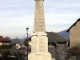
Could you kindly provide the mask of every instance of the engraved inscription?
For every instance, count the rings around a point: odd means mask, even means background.
[[[34,32],[41,32],[45,31],[45,27],[44,16],[43,3],[42,1],[36,1],[36,8],[35,13],[35,17],[34,21],[35,19],[34,24]]]

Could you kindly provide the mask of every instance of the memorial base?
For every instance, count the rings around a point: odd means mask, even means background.
[[[28,60],[53,60],[51,59],[51,55],[48,51],[48,53],[30,53],[28,56]]]

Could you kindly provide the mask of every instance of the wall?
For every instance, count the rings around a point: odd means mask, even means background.
[[[73,26],[70,30],[70,48],[77,46],[80,46],[80,21],[78,21],[75,26]]]

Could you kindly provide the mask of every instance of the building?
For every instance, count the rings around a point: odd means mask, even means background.
[[[76,47],[80,47],[80,18],[74,23],[73,24],[73,25],[66,31],[70,33],[70,48],[78,46]]]
[[[53,32],[47,32],[48,39],[48,43],[50,44],[47,45],[55,45],[53,46],[57,47],[59,43],[60,44],[66,45],[67,41],[66,39],[57,33]]]
[[[67,45],[67,40],[63,37],[57,33],[53,32],[47,32],[48,40],[48,45],[49,45],[48,50],[51,54],[52,56],[53,57],[58,60],[64,60],[66,56],[65,57],[65,52],[66,52],[65,48]]]
[[[9,38],[10,37],[5,37],[5,38],[2,36],[0,36],[0,49],[7,48],[11,41]]]

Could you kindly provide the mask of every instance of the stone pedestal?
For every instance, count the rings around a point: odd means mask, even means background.
[[[48,51],[48,41],[47,34],[43,32],[35,32],[37,33],[33,33],[33,35],[31,39],[31,52],[28,56],[28,60],[52,60],[51,55]]]
[[[53,60],[51,58],[51,54],[49,53],[30,53],[28,57],[28,60]]]

